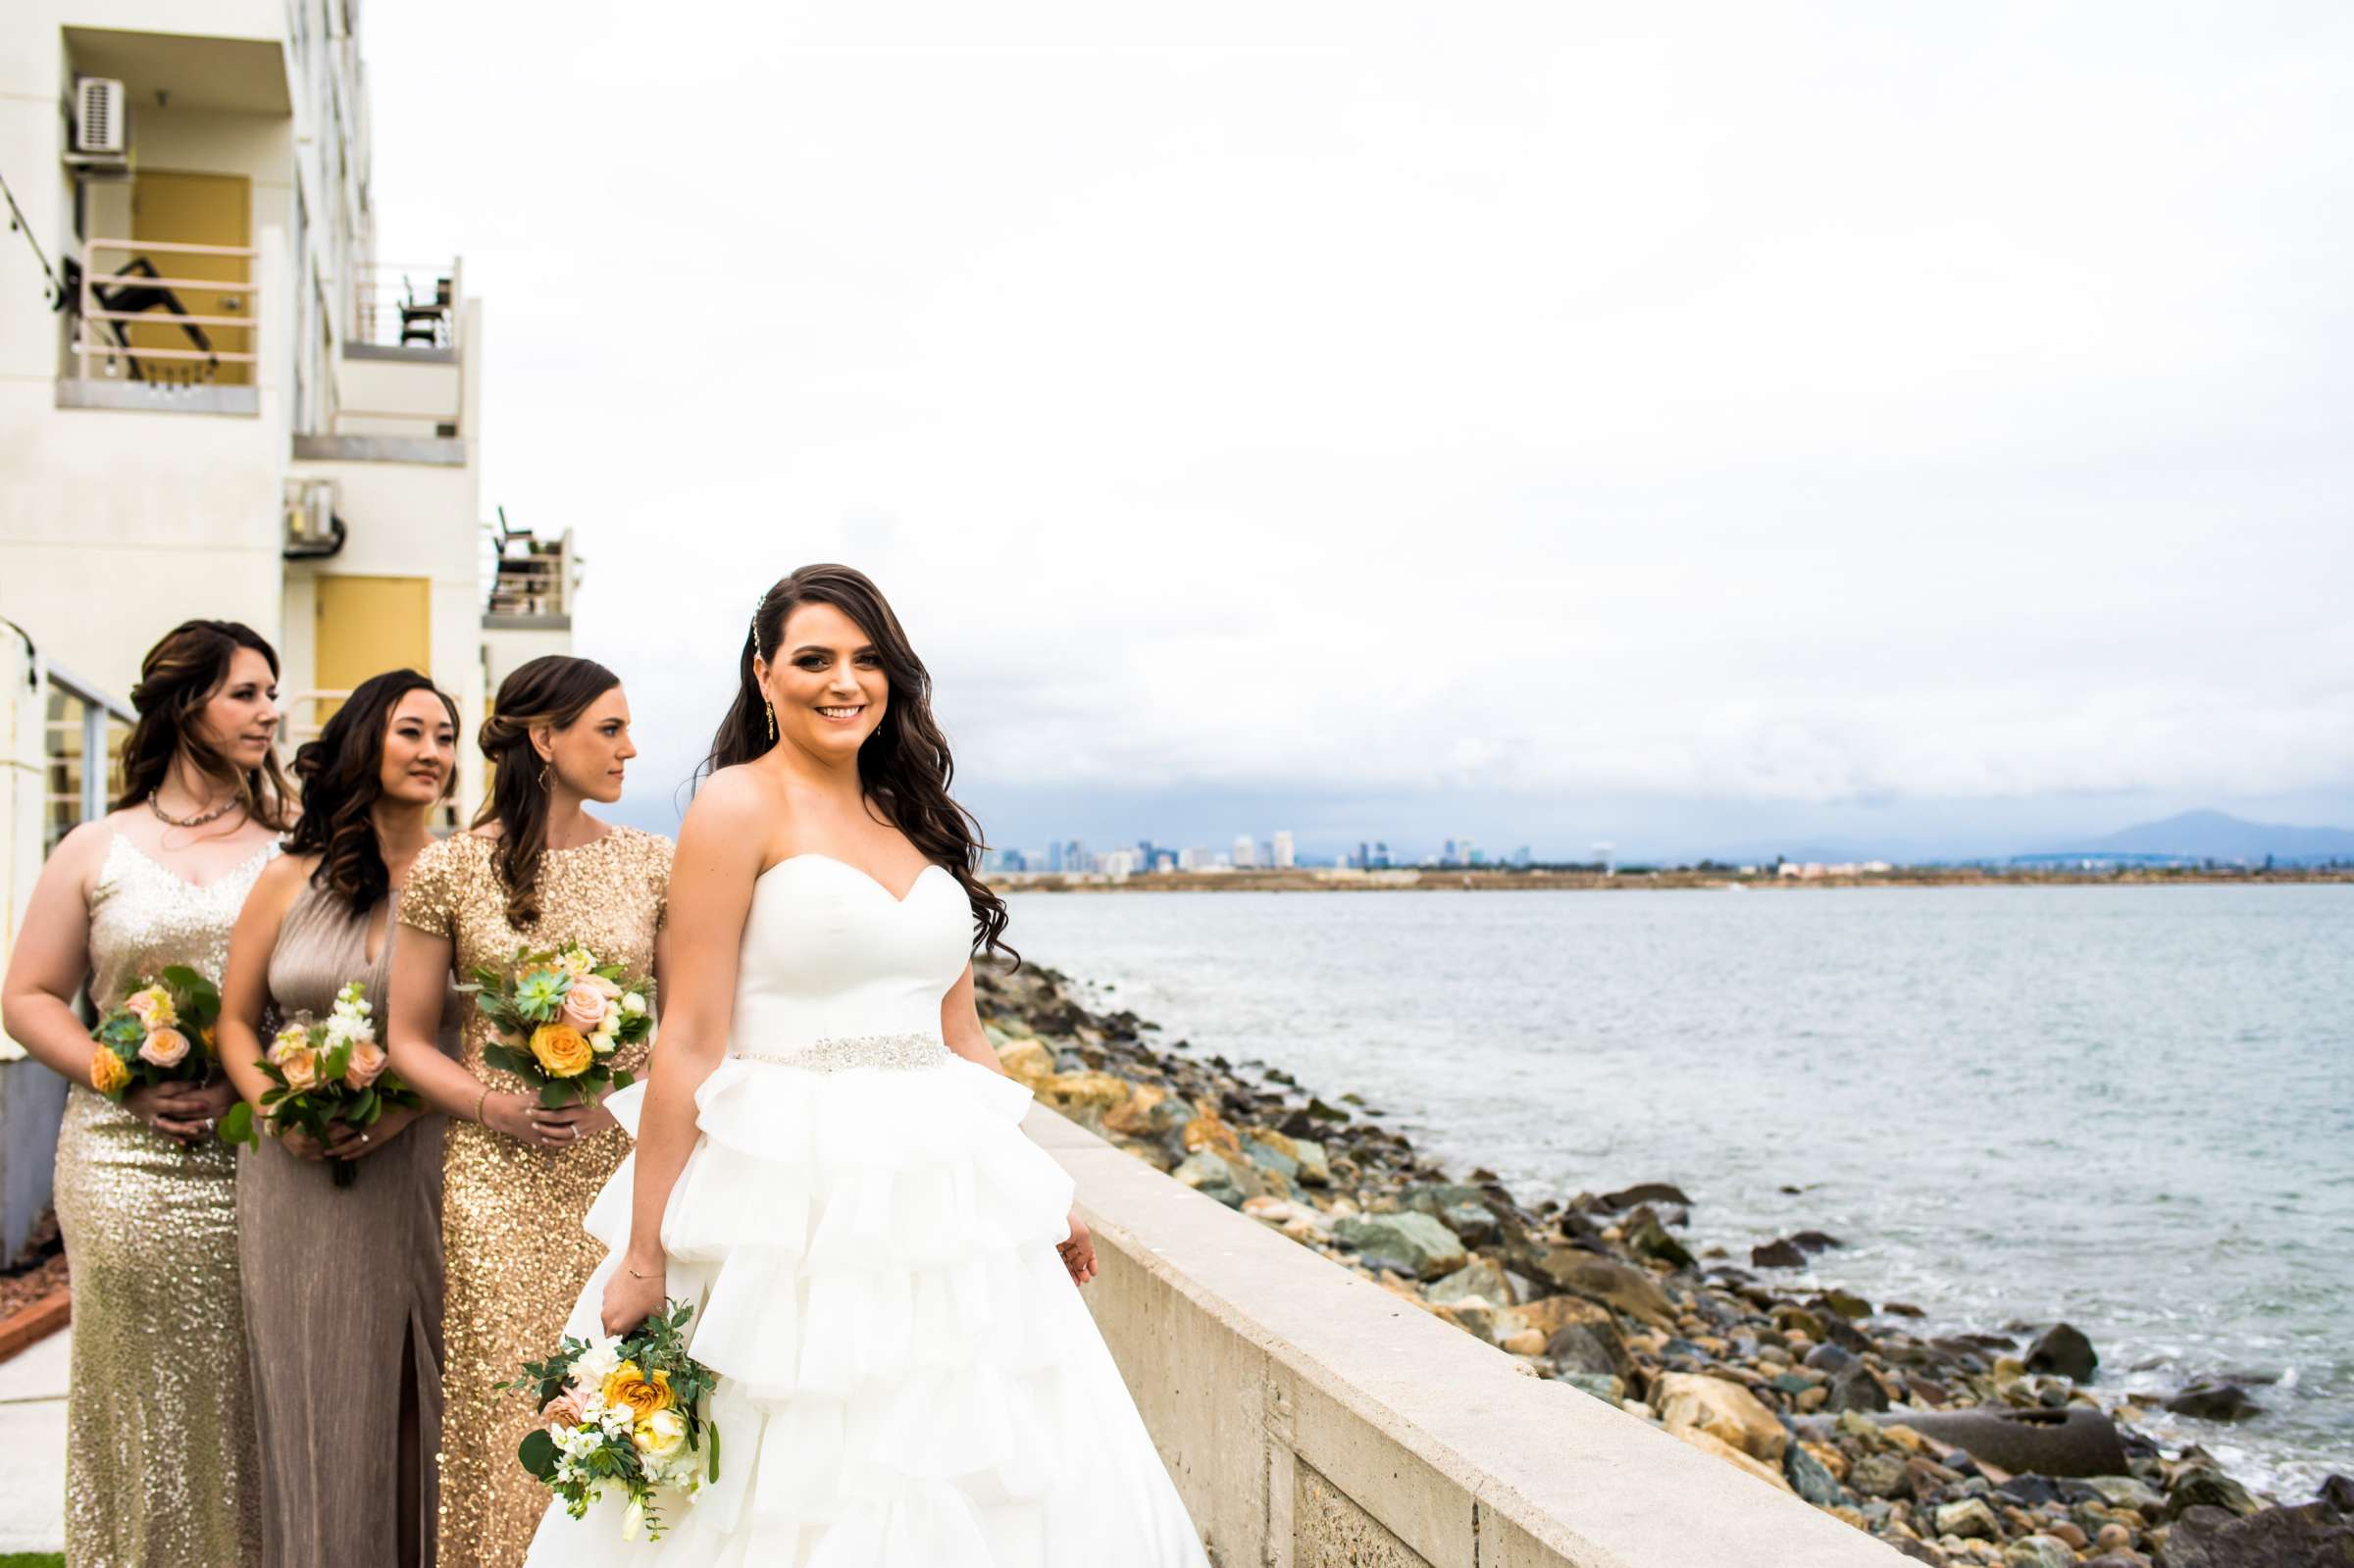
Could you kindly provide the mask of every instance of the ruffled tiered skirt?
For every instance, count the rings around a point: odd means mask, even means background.
[[[660,1543],[622,1541],[620,1505],[609,1499],[578,1522],[552,1507],[532,1545],[532,1565],[680,1563],[734,1568],[1195,1568],[1206,1561],[1182,1503],[1054,1244],[1064,1239],[1073,1186],[1058,1165],[1019,1131],[1029,1091],[936,1045],[926,1065],[814,1071],[766,1059],[727,1058],[696,1093],[700,1139],[674,1189],[664,1222],[670,1294],[695,1302],[691,1352],[720,1375],[709,1412],[722,1431],[721,1477],[692,1501],[669,1506]],[[602,1290],[628,1239],[633,1165],[625,1163],[594,1203],[586,1226],[612,1253],[583,1292],[566,1333],[595,1335]],[[640,1088],[615,1095],[613,1109],[634,1134]]]

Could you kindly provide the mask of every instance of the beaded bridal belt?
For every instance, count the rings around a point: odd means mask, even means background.
[[[729,1054],[732,1058],[763,1062],[813,1072],[827,1073],[862,1068],[902,1071],[944,1066],[952,1054],[939,1037],[918,1033],[821,1039],[795,1051],[733,1050]]]

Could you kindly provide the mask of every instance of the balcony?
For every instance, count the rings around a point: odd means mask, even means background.
[[[85,241],[82,262],[72,266],[77,320],[71,345],[72,375],[59,382],[58,406],[244,415],[258,414],[257,374],[262,304],[260,283],[252,280],[259,252],[251,246],[95,237]]]
[[[508,528],[502,511],[499,523],[485,530],[489,561],[489,588],[483,621],[485,630],[569,632],[573,600],[581,568],[569,530],[554,539],[542,539],[531,531]]]
[[[332,370],[334,395],[324,431],[296,435],[293,454],[301,459],[415,463],[452,467],[466,466],[469,387],[464,349],[473,310],[463,296],[461,263],[453,259],[434,264],[376,264],[360,269],[353,285],[347,330]]]

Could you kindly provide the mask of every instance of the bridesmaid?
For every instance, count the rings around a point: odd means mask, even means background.
[[[72,1000],[84,984],[100,1011],[116,1006],[137,980],[182,963],[218,982],[237,910],[287,826],[288,791],[275,756],[278,658],[268,642],[240,623],[185,621],[149,649],[131,698],[137,716],[123,752],[124,792],[109,815],[71,832],[41,870],[0,996],[0,1027],[72,1084],[56,1160],[55,1205],[72,1264],[75,1319],[67,1409],[66,1561],[75,1568],[230,1568],[261,1561],[259,1470],[239,1279],[233,1152],[213,1136],[235,1091],[223,1077],[184,1089],[135,1088],[119,1104],[95,1092],[88,1078],[93,1046]]]
[[[393,1108],[363,1133],[338,1123],[325,1147],[293,1129],[265,1142],[244,1164],[236,1193],[239,1244],[261,1455],[264,1562],[271,1568],[424,1568],[434,1562],[433,1461],[439,1426],[441,1118]],[[293,760],[305,812],[244,904],[232,936],[219,1037],[224,1066],[267,1132],[259,1098],[272,1083],[259,1069],[264,1037],[298,1012],[326,1018],[345,983],[364,982],[382,1029],[399,902],[412,863],[432,840],[431,816],[454,786],[457,709],[425,676],[403,669],[365,681]],[[446,989],[439,1045],[454,1051],[457,993]],[[334,1187],[331,1165],[363,1161],[349,1187]]]
[[[440,1055],[433,1040],[445,986],[479,966],[505,969],[519,948],[588,947],[602,961],[661,975],[670,840],[598,821],[583,808],[619,799],[631,743],[629,707],[616,675],[590,660],[550,655],[525,663],[502,683],[479,742],[494,771],[493,791],[472,827],[418,855],[401,902],[389,1013],[390,1065],[450,1119],[443,1163],[446,1291],[438,1531],[439,1568],[520,1565],[545,1506],[545,1493],[514,1457],[537,1413],[525,1399],[490,1389],[557,1346],[569,1310],[604,1252],[582,1229],[590,1201],[629,1152],[631,1142],[602,1105],[544,1110],[522,1079],[486,1066],[483,1051],[495,1036],[469,1001],[459,1062]],[[642,1077],[643,1048],[615,1061]]]

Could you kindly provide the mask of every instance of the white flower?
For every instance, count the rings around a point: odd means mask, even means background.
[[[645,1013],[647,1005],[644,996],[638,991],[631,991],[622,996],[621,1009],[625,1014],[636,1015]]]
[[[367,1019],[338,1013],[328,1019],[325,1027],[326,1042],[330,1050],[339,1045],[363,1042],[374,1043],[376,1038],[372,1024]]]
[[[570,1377],[574,1383],[590,1390],[599,1389],[604,1382],[621,1364],[619,1337],[604,1336],[591,1339],[571,1364]]]

